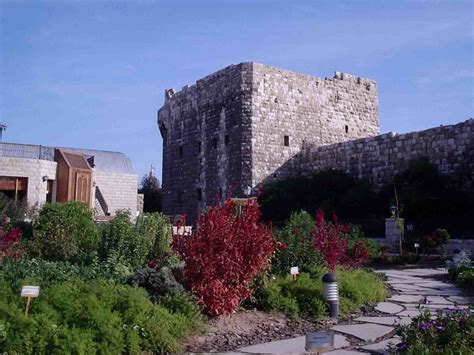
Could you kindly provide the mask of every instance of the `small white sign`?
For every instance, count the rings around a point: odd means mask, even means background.
[[[297,267],[291,267],[290,270],[290,274],[293,275],[298,275],[299,273],[299,268]]]
[[[417,248],[420,246],[419,243],[414,243],[414,247]]]
[[[21,297],[30,297],[34,298],[39,296],[40,287],[38,286],[23,286],[21,292]]]

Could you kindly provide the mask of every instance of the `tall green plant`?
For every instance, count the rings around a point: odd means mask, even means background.
[[[154,242],[149,236],[140,235],[131,220],[129,211],[122,210],[117,212],[114,219],[100,226],[99,260],[111,263],[121,264],[132,272],[143,266],[147,263],[149,254]]]
[[[145,213],[137,218],[135,227],[137,234],[149,240],[151,247],[148,257],[149,260],[155,260],[157,267],[165,266],[169,261],[172,254],[171,245],[172,240],[171,225],[168,217],[160,213]]]
[[[46,204],[40,210],[38,219],[33,226],[33,236],[30,250],[32,255],[37,255],[43,258],[54,261],[64,261],[83,262],[87,263],[92,261],[96,253],[98,242],[98,236],[96,228],[94,224],[92,212],[87,205],[81,202],[65,202],[67,203]]]
[[[303,210],[298,212],[293,212],[290,217],[284,228],[274,231],[274,237],[276,241],[281,243],[281,247],[276,253],[272,263],[272,270],[276,273],[288,273],[291,267],[296,266],[303,270],[307,269],[314,266],[323,265],[324,262],[314,245],[313,232],[315,225],[314,218],[308,213]]]

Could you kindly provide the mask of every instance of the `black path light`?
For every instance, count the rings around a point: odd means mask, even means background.
[[[330,310],[330,318],[338,318],[339,312],[339,301],[338,286],[336,274],[335,272],[329,272],[324,275],[322,279],[323,285],[323,295],[325,299],[329,304]]]

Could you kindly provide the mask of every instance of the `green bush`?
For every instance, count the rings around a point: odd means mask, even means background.
[[[140,235],[130,219],[130,213],[127,211],[118,211],[114,219],[109,222],[102,224],[99,229],[100,236],[99,253],[99,259],[108,263],[120,265],[132,272],[144,266],[148,261],[148,257],[154,243],[154,240],[148,235]],[[143,227],[142,230],[147,228]]]
[[[423,309],[418,316],[414,317],[410,325],[399,326],[396,333],[401,337],[401,342],[394,350],[398,354],[453,354],[466,355],[474,353],[474,318],[470,310],[445,310],[437,312],[436,316],[432,315],[429,309]]]
[[[318,267],[310,269],[307,273],[301,273],[295,282],[289,275],[284,276],[280,276],[266,284],[263,288],[256,293],[257,298],[252,306],[261,309],[269,311],[278,311],[283,312],[292,317],[297,317],[303,315],[313,317],[320,317],[328,314],[328,310],[327,303],[324,299],[322,293],[322,278],[326,271],[324,268]],[[387,296],[387,290],[381,277],[377,274],[359,269],[348,270],[342,269],[338,269],[337,274],[340,292],[340,309],[342,314],[347,314],[355,310],[365,304],[373,304],[382,300]]]
[[[382,250],[382,245],[379,243],[369,238],[365,238],[365,235],[360,226],[356,225],[351,225],[349,235],[349,239],[348,248],[351,249],[353,248],[357,240],[363,240],[367,246],[368,252],[371,259],[379,257]]]
[[[138,235],[143,237],[150,241],[151,248],[147,259],[156,261],[157,267],[167,266],[177,260],[173,253],[171,247],[172,238],[171,229],[171,225],[168,217],[160,213],[146,213],[139,216],[136,221],[135,227]]]
[[[125,285],[115,285],[98,280],[91,282],[75,281],[57,284],[43,290],[39,297],[32,301],[29,317],[24,317],[24,305],[18,294],[11,289],[5,280],[0,278],[0,348],[7,353],[19,353],[23,354],[44,353],[134,353],[145,351],[158,353],[167,352],[176,352],[181,350],[179,343],[191,329],[191,322],[181,313],[172,314],[162,306],[151,303],[145,290]]]
[[[179,314],[185,317],[188,323],[193,330],[201,330],[203,329],[201,309],[194,298],[188,294],[183,292],[172,292],[160,297],[158,303],[164,307],[168,310],[173,314]]]
[[[91,262],[96,254],[98,239],[96,228],[94,224],[92,211],[88,208],[86,204],[79,202],[69,202],[65,203],[47,204],[40,209],[38,220],[33,224],[33,238],[30,245],[31,254],[53,261],[68,261],[86,263]]]
[[[313,232],[315,225],[314,218],[308,213],[304,211],[292,213],[289,220],[283,229],[274,231],[274,240],[283,244],[276,253],[272,261],[272,269],[274,273],[289,273],[291,267],[297,266],[302,270],[307,270],[312,267],[320,265],[324,263],[321,257],[315,247]]]
[[[173,273],[173,269],[169,267],[163,267],[159,269],[151,268],[147,267],[139,270],[135,273],[131,281],[133,285],[145,288],[150,293],[152,300],[157,300],[168,293],[182,292],[184,289],[182,285],[178,283]]]
[[[67,262],[53,262],[40,259],[23,259],[16,261],[9,259],[4,259],[0,264],[0,277],[3,277],[16,292],[19,292],[21,286],[28,282],[36,284],[43,288],[59,283],[76,279],[87,280],[92,280],[98,278],[102,278],[113,281],[125,281],[126,275],[122,274],[106,265],[94,262],[86,266],[74,264]]]

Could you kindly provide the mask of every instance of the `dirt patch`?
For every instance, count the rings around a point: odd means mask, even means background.
[[[275,340],[291,338],[299,336],[328,327],[331,323],[331,320],[313,321],[305,319],[293,320],[282,314],[270,314],[254,310],[242,310],[233,314],[210,319],[205,322],[207,327],[207,333],[203,335],[195,335],[189,338],[184,347],[187,352],[220,352],[232,350],[247,346]]]

